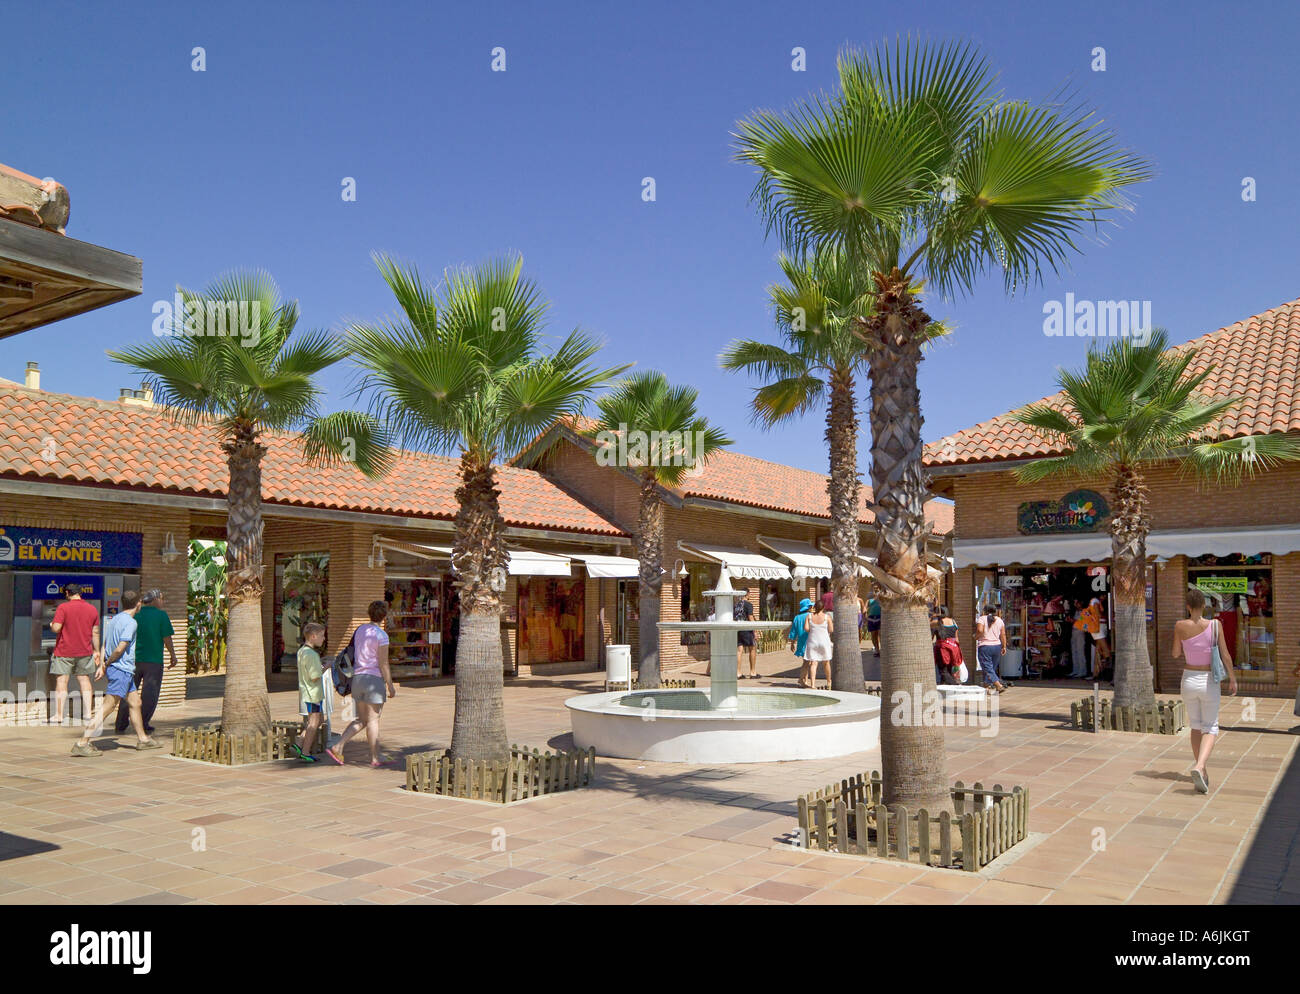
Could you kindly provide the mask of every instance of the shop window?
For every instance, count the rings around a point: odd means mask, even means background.
[[[390,639],[389,659],[394,666],[418,667],[422,671],[430,674],[443,671],[443,642],[451,637],[445,624],[444,584],[441,578],[403,577],[387,576],[385,586],[385,598],[389,611],[386,629]]]
[[[704,591],[713,589],[713,584],[718,568],[715,564],[701,563],[687,563],[686,568],[688,575],[680,580],[681,592],[681,616],[683,621],[706,621],[713,608],[710,600],[704,596]],[[708,632],[681,632],[680,643],[684,645],[703,645],[708,643]]]
[[[272,672],[279,672],[284,661],[292,661],[302,643],[301,628],[310,621],[327,625],[328,609],[328,576],[330,556],[328,552],[301,552],[290,554],[280,554],[275,557],[275,573],[273,639]]]
[[[518,656],[520,664],[532,664],[554,662],[580,661],[585,658],[585,584],[583,580],[530,577],[520,579],[518,598]]]
[[[1274,624],[1272,558],[1270,554],[1248,555],[1237,554],[1226,556],[1202,556],[1188,561],[1188,583],[1205,593],[1209,602],[1207,611],[1221,622],[1225,638],[1234,662],[1244,680],[1272,681],[1275,677],[1276,652]]]

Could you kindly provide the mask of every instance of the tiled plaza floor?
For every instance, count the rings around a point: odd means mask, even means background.
[[[1300,903],[1300,784],[1291,700],[1257,699],[1252,721],[1241,699],[1226,699],[1208,798],[1195,793],[1187,777],[1189,737],[1072,732],[1064,719],[1081,690],[1020,684],[1003,697],[998,734],[987,738],[971,727],[947,729],[950,778],[1023,785],[1031,792],[1030,840],[980,874],[970,874],[793,849],[796,794],[852,773],[880,767],[875,751],[835,760],[702,768],[599,759],[594,787],[506,807],[405,794],[401,769],[369,770],[363,744],[350,745],[347,765],[282,763],[230,770],[134,751],[127,740],[100,739],[104,757],[80,760],[67,754],[77,732],[66,728],[0,728],[0,903],[676,903]],[[597,687],[582,677],[510,680],[505,693],[511,740],[541,747],[569,744],[565,698]],[[445,746],[451,726],[452,686],[405,684],[385,710],[383,732],[390,755]],[[211,679],[192,681],[195,699],[157,716],[159,732],[220,714]],[[791,684],[788,654],[764,658],[765,684]],[[275,718],[296,713],[296,694],[285,689],[271,698]]]

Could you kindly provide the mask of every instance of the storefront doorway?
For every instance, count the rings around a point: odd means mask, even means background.
[[[273,602],[275,606],[272,640],[272,672],[280,672],[284,664],[296,667],[296,654],[302,643],[301,630],[309,621],[327,625],[328,607],[329,552],[282,553],[275,557]]]
[[[385,597],[389,610],[386,629],[390,639],[389,658],[394,678],[414,675],[443,676],[443,652],[447,614],[446,598],[450,583],[440,576],[404,576],[389,574],[385,581]]]
[[[559,662],[576,662],[585,660],[585,581],[581,579],[559,579],[537,576],[519,577],[518,594],[518,662],[524,665]]]
[[[1202,556],[1187,561],[1188,584],[1201,590],[1209,601],[1207,612],[1220,621],[1230,653],[1242,683],[1272,683],[1276,681],[1276,646],[1273,603],[1273,572],[1272,555],[1266,553],[1255,555]]]

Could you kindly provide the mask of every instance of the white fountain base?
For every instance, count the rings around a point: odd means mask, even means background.
[[[868,694],[784,690],[779,688],[747,688],[739,692],[743,708],[734,711],[684,710],[658,706],[661,699],[667,704],[683,698],[681,692],[667,691],[619,692],[585,695],[567,699],[576,747],[593,748],[600,756],[681,764],[732,764],[832,758],[875,749],[879,745],[881,700]],[[824,698],[824,705],[765,709],[766,704],[781,704],[795,697],[803,701],[810,697]],[[618,703],[632,698],[633,704]]]

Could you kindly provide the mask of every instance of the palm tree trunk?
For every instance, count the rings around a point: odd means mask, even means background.
[[[938,595],[927,571],[925,543],[929,532],[923,511],[928,495],[923,470],[918,372],[925,329],[931,319],[910,295],[907,279],[896,268],[889,273],[873,274],[877,289],[877,313],[864,322],[869,349],[871,451],[873,502],[879,536],[878,565],[872,572],[881,585],[882,713],[881,746],[885,804],[932,811],[952,810],[942,725],[926,724],[927,704],[937,694],[928,619],[928,602]]]
[[[637,534],[636,538],[638,555],[639,649],[638,682],[649,688],[659,687],[661,681],[659,628],[664,530],[664,509],[657,482],[651,472],[641,476]]]
[[[267,450],[257,442],[255,428],[250,424],[240,425],[234,438],[222,445],[228,461],[227,574],[228,624],[226,672],[221,725],[224,733],[236,736],[266,733],[271,727],[262,626],[263,568],[263,523],[261,503],[261,461]]]
[[[455,495],[458,505],[452,560],[462,611],[455,667],[455,706],[450,754],[453,759],[509,761],[509,748],[504,713],[504,658],[501,642],[501,598],[509,558],[502,537],[503,520],[499,510],[499,492],[495,485],[495,471],[490,462],[464,452],[460,467],[462,483]]]
[[[1148,507],[1148,490],[1140,473],[1134,466],[1120,465],[1114,488],[1113,513],[1110,527],[1112,544],[1112,571],[1115,616],[1113,633],[1115,705],[1123,707],[1155,707],[1152,668],[1146,634],[1145,606],[1146,572],[1145,538],[1149,530]]]
[[[859,545],[859,507],[860,479],[857,467],[857,444],[858,420],[855,405],[853,373],[837,370],[831,373],[826,433],[830,462],[828,487],[831,528],[830,533],[834,624],[832,682],[833,689],[846,692],[865,692],[858,626],[857,554]]]

